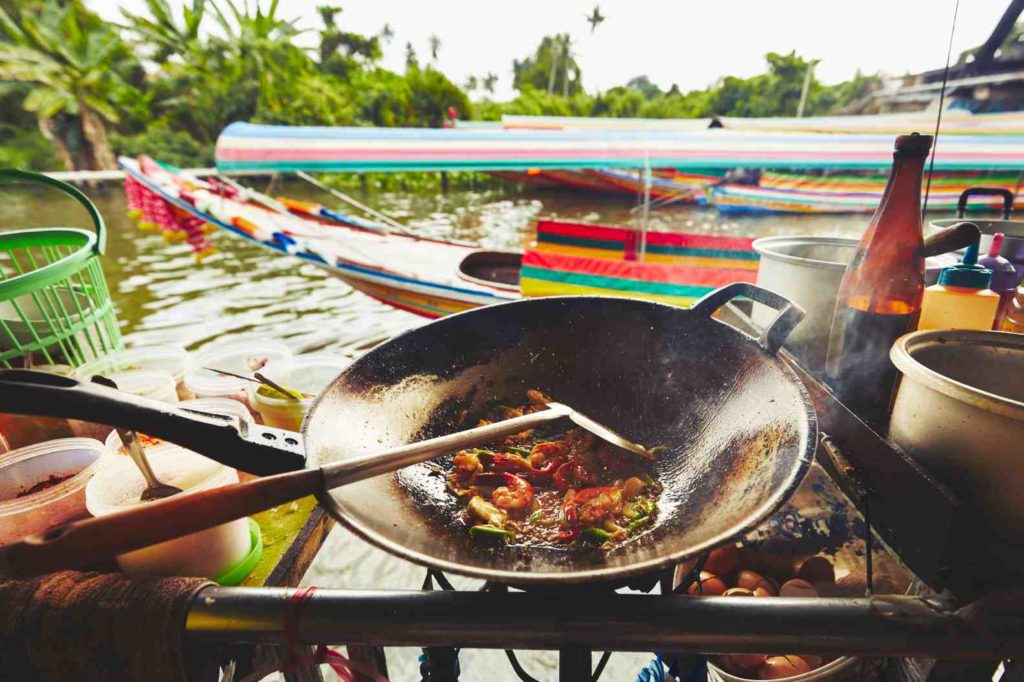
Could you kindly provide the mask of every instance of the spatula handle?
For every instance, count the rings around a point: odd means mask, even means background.
[[[21,578],[89,565],[128,552],[209,528],[315,493],[323,486],[323,475],[320,469],[309,469],[198,492],[178,495],[101,517],[66,524],[0,548],[0,574]]]

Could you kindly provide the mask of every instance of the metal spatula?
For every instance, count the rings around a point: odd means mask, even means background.
[[[139,469],[145,479],[147,486],[141,493],[140,500],[144,501],[157,500],[181,493],[182,489],[174,486],[162,483],[156,476],[149,463],[142,446],[133,430],[117,428],[116,430],[122,443],[126,448],[130,457]]]
[[[577,419],[582,416],[566,405],[549,402],[547,409],[451,434],[313,468],[261,478],[256,480],[169,498],[98,518],[70,523],[0,548],[0,574],[25,577],[61,569],[82,566],[120,554],[209,528],[309,495],[395,471],[442,454],[488,443],[562,418]],[[648,449],[632,443],[584,416],[578,424],[600,438],[634,453],[650,456]]]

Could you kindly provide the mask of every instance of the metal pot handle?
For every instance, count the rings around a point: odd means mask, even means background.
[[[87,420],[140,431],[175,443],[236,469],[259,475],[267,475],[300,469],[305,466],[305,457],[299,433],[254,425],[233,417],[191,410],[122,392],[93,383],[84,383],[68,377],[28,370],[0,370],[0,412]]]
[[[1004,188],[978,186],[980,187],[971,187],[963,191],[960,195],[957,204],[957,218],[964,218],[966,211],[969,197],[974,196],[999,196],[1003,198],[1002,220],[1008,220],[1013,209],[1014,199],[1014,193]]]
[[[736,297],[743,296],[780,312],[765,329],[756,341],[767,354],[775,355],[796,325],[803,319],[805,312],[802,308],[786,298],[774,292],[749,283],[732,283],[711,292],[692,305],[691,310],[704,317],[711,317],[717,310]]]

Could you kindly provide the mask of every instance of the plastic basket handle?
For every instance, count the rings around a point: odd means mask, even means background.
[[[25,181],[30,183],[50,186],[73,198],[83,205],[93,221],[96,234],[96,240],[93,250],[96,255],[101,255],[105,252],[106,236],[106,229],[104,221],[98,210],[88,197],[76,187],[41,173],[9,168],[0,169],[0,181],[6,182]]]
[[[1014,199],[1014,193],[1004,188],[977,186],[979,187],[971,187],[963,191],[959,197],[957,205],[957,217],[962,219],[965,215],[968,203],[968,199],[972,196],[998,196],[1003,198],[1002,219],[1008,220],[1013,209]]]

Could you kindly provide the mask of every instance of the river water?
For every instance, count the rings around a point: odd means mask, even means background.
[[[107,223],[107,249],[104,266],[126,343],[137,345],[173,343],[192,349],[229,334],[257,333],[282,339],[297,352],[322,351],[354,356],[388,336],[423,323],[423,319],[373,301],[311,265],[272,253],[222,232],[212,237],[219,253],[197,265],[187,244],[166,244],[158,234],[138,231],[127,217],[124,195],[118,186],[108,185],[90,192]],[[635,204],[627,198],[606,199],[589,194],[543,190],[519,191],[511,185],[504,189],[450,191],[447,195],[378,193],[363,199],[424,234],[476,241],[489,247],[520,248],[529,238],[533,220],[546,217],[624,225],[636,220]],[[424,577],[423,569],[377,550],[337,527],[307,575],[306,583],[333,587],[419,589]],[[654,211],[651,229],[756,236],[799,234],[856,237],[866,224],[868,216],[757,218],[726,220],[709,208],[673,207]],[[88,217],[77,203],[52,191],[4,187],[0,207],[0,229],[55,226],[88,226]],[[464,651],[461,656],[463,680],[517,680],[501,651]],[[633,680],[651,654],[613,654],[603,680]],[[417,650],[389,649],[388,660],[392,680],[418,679]],[[539,680],[556,679],[556,652],[526,652],[520,657],[524,667]],[[274,192],[336,204],[307,185],[290,184]],[[478,581],[453,579],[459,589],[476,589]]]

